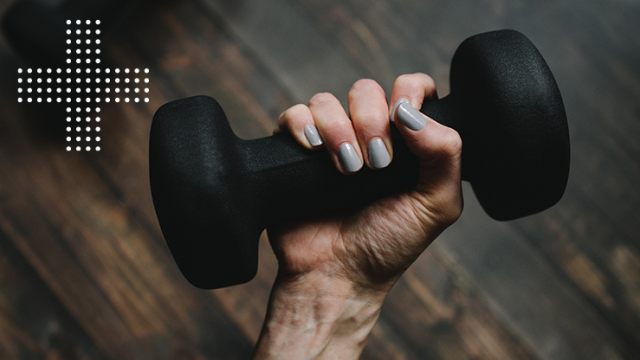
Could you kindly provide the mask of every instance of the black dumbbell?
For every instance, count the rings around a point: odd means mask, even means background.
[[[297,144],[289,134],[280,134],[256,140],[241,140],[234,135],[220,105],[210,97],[200,96],[171,102],[162,106],[154,116],[150,138],[150,180],[155,209],[166,241],[182,273],[194,285],[203,288],[218,288],[246,282],[254,277],[257,270],[258,235],[271,224],[325,215],[364,205],[379,198],[411,189],[417,181],[417,158],[407,148],[394,124],[392,130],[394,159],[386,169],[374,171],[365,167],[355,175],[345,176],[336,170],[326,151],[309,151]],[[457,130],[463,141],[462,178],[471,183],[478,199],[487,213],[496,220],[510,220],[539,212],[555,204],[563,195],[568,178],[570,150],[567,121],[560,93],[548,66],[536,48],[524,35],[512,30],[502,30],[474,36],[464,41],[453,56],[450,76],[451,94],[442,99],[424,104],[421,111],[438,121]]]

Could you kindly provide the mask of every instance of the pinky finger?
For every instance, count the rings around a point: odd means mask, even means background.
[[[323,141],[317,129],[311,112],[306,105],[299,104],[288,109],[280,115],[274,134],[282,132],[287,132],[291,133],[298,143],[309,149],[318,149],[323,145]]]

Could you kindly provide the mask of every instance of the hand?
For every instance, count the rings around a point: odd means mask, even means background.
[[[393,159],[393,147],[390,136],[390,126],[397,126],[409,148],[419,159],[419,179],[415,188],[409,192],[382,199],[365,208],[349,214],[336,215],[268,229],[269,240],[279,262],[279,270],[270,301],[269,311],[254,358],[269,358],[269,350],[275,350],[278,358],[335,358],[342,356],[357,358],[376,319],[384,297],[404,271],[443,230],[457,220],[462,210],[460,181],[461,139],[456,131],[442,125],[418,112],[423,102],[437,98],[434,82],[425,73],[400,76],[395,83],[389,105],[381,87],[373,80],[361,80],[355,83],[349,93],[350,120],[338,100],[332,94],[322,93],[314,96],[307,105],[296,105],[281,114],[276,131],[289,131],[302,146],[314,151],[328,151],[338,171],[348,176],[365,166],[375,169],[386,167]],[[389,122],[390,111],[396,125]]]

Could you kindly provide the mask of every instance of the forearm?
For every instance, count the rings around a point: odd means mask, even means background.
[[[274,359],[357,359],[362,351],[367,337],[377,320],[386,291],[362,289],[341,278],[319,273],[311,273],[291,279],[284,279],[279,276],[273,288],[264,325],[253,355],[253,360]]]

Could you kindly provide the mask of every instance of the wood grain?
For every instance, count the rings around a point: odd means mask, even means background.
[[[530,37],[548,61],[562,91],[570,122],[573,165],[566,195],[557,206],[541,214],[509,223],[495,223],[483,213],[468,185],[464,186],[466,208],[461,220],[442,235],[395,286],[363,352],[362,359],[640,359],[640,192],[637,185],[640,174],[640,101],[640,7],[637,1],[566,0],[557,2],[503,1],[499,0],[444,2],[405,0],[276,0],[270,1],[182,0],[148,3],[131,16],[107,41],[107,56],[120,67],[150,67],[150,103],[104,107],[104,145],[101,153],[67,153],[51,126],[63,115],[42,107],[26,107],[16,102],[16,68],[23,65],[0,38],[0,359],[247,359],[258,336],[277,264],[263,235],[258,276],[249,284],[205,292],[188,285],[176,268],[158,227],[148,186],[148,133],[154,111],[167,101],[198,94],[212,95],[222,104],[235,132],[244,139],[269,135],[279,114],[294,103],[305,103],[315,92],[330,91],[346,104],[346,95],[353,82],[362,77],[375,78],[389,94],[395,78],[402,73],[427,72],[435,78],[441,96],[448,94],[449,62],[458,44],[470,34],[501,28],[515,28]],[[11,1],[0,1],[1,13]]]

